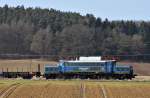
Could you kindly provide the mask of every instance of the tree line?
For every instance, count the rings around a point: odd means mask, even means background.
[[[107,19],[103,20],[100,18],[96,18],[93,14],[88,14],[84,16],[74,12],[63,12],[58,10],[52,9],[30,8],[24,8],[24,6],[10,7],[7,5],[0,7],[0,54],[28,54],[51,55],[82,55],[86,56],[95,55],[120,55],[150,54],[150,21],[126,21],[122,20],[114,21],[110,21]]]

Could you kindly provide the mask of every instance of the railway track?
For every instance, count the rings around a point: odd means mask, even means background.
[[[21,85],[20,83],[15,83],[17,84],[13,84],[6,88],[1,92],[0,93],[0,98],[8,98],[14,91],[17,87]]]

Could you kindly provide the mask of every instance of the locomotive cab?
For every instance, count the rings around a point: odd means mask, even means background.
[[[133,67],[129,65],[116,65],[113,70],[113,73],[117,78],[122,79],[129,79],[133,78]]]

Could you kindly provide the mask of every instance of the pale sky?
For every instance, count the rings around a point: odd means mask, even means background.
[[[123,20],[121,19],[128,20],[146,20],[150,21],[150,0],[0,0],[0,6],[5,6],[3,5],[7,4],[10,6],[24,5],[26,7],[35,7],[48,8],[52,8],[63,11],[68,11],[77,12],[81,14],[81,15],[85,15],[88,13],[95,15],[96,17],[100,17],[103,19],[107,18],[110,20]]]

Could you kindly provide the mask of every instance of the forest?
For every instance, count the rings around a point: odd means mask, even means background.
[[[22,54],[27,55],[31,54],[42,55],[80,55],[84,56],[99,55],[125,55],[150,54],[150,21],[143,21],[119,20],[109,21],[107,18],[102,20],[102,19],[91,14],[81,15],[80,13],[72,12],[65,12],[53,9],[49,9],[33,8],[32,7],[26,8],[24,6],[10,7],[7,5],[0,7],[0,54]]]

